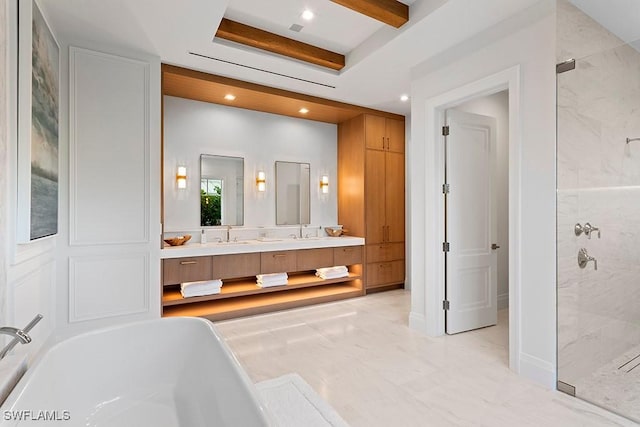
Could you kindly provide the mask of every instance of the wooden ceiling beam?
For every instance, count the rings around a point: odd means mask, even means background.
[[[409,19],[409,6],[396,0],[330,0],[336,3],[377,20],[394,27],[398,28],[405,24]]]
[[[223,19],[216,33],[216,37],[285,56],[335,70],[341,70],[345,65],[345,56],[341,54],[337,53],[295,40],[224,18]]]

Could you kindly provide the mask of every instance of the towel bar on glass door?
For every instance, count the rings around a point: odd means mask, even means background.
[[[640,138],[626,138],[626,143],[629,144],[631,142],[636,141],[640,141]]]

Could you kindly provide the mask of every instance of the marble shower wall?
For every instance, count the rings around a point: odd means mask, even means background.
[[[577,69],[558,75],[558,232],[558,380],[574,384],[640,343],[640,142],[626,144],[626,138],[640,137],[640,54],[565,0],[558,0],[558,62],[575,57]],[[587,222],[600,228],[603,235],[599,240],[595,232],[589,240],[584,234],[578,237],[574,232],[574,224]],[[598,260],[598,271],[590,262],[585,270],[577,267],[578,250],[583,247]]]

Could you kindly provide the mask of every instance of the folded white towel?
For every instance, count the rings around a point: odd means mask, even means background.
[[[285,271],[284,273],[280,273],[262,274],[256,275],[256,279],[260,281],[264,281],[280,279],[287,279],[288,275]]]
[[[217,279],[217,280],[204,281],[190,282],[186,282],[181,284],[181,293],[184,298],[198,296],[203,296],[215,294],[221,293],[220,292],[223,284],[221,280]]]
[[[278,286],[283,286],[288,284],[288,280],[287,279],[283,279],[279,281],[259,282],[257,282],[257,286],[264,288]]]
[[[348,277],[350,272],[346,271],[348,272],[336,272],[320,273],[316,273],[317,276],[325,280],[328,279],[334,279]]]
[[[348,277],[349,274],[347,266],[333,266],[335,267],[322,268],[316,269],[316,276],[326,280],[327,279],[334,279]]]
[[[264,288],[264,287],[279,286],[286,285],[288,282],[288,275],[285,271],[284,273],[260,274],[256,276],[258,286]]]
[[[345,266],[333,266],[335,267],[320,268],[316,270],[316,273],[319,274],[348,273],[348,268]]]

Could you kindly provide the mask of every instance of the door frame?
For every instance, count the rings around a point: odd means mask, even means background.
[[[509,68],[426,100],[425,118],[426,122],[425,154],[424,163],[427,171],[425,185],[426,217],[423,237],[427,247],[424,267],[425,287],[425,315],[423,319],[419,319],[412,315],[410,321],[412,327],[423,330],[430,336],[440,336],[445,334],[445,316],[442,302],[445,298],[444,267],[444,253],[441,248],[444,237],[444,201],[442,195],[442,188],[444,172],[444,153],[441,127],[444,122],[444,111],[475,98],[494,94],[504,90],[509,92],[509,246],[509,368],[517,373],[520,372],[521,336],[521,221],[522,213],[520,184],[522,172],[521,167],[521,76],[520,65]]]

